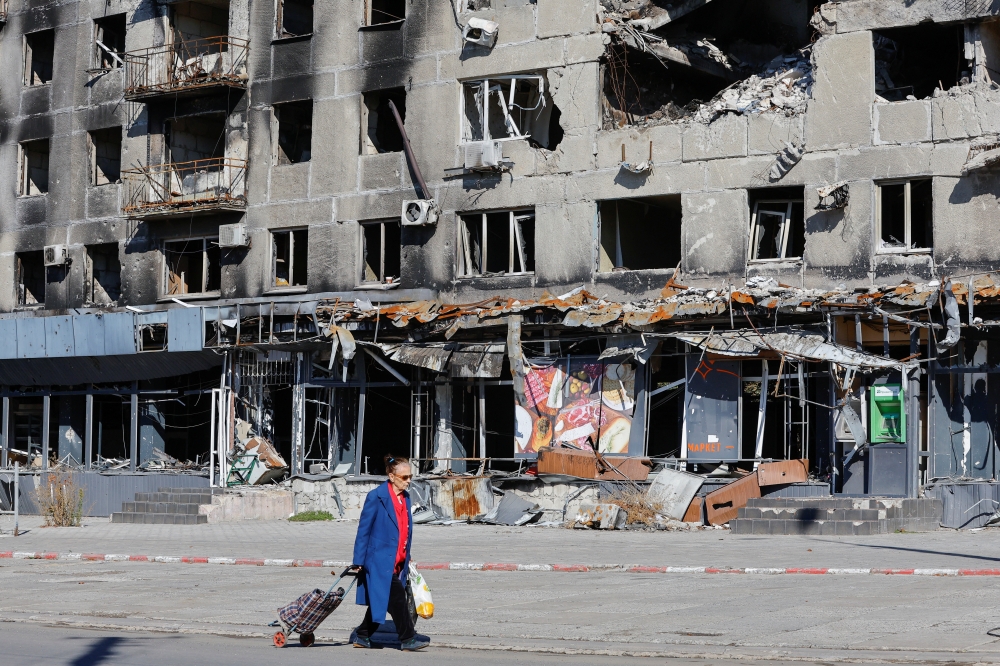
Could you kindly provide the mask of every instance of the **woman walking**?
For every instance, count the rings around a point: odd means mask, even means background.
[[[407,458],[388,455],[384,458],[388,482],[369,492],[364,503],[354,547],[353,565],[361,569],[356,600],[356,604],[369,606],[364,619],[356,631],[354,647],[371,648],[371,638],[388,613],[392,616],[403,650],[412,651],[428,647],[429,641],[416,638],[414,625],[409,612],[406,592],[412,535],[411,506],[407,491],[412,477],[412,468]]]

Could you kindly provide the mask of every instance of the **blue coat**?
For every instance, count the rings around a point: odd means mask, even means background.
[[[368,493],[363,508],[354,545],[353,564],[362,565],[364,570],[357,587],[356,604],[370,606],[373,623],[383,623],[387,612],[391,581],[394,574],[399,537],[399,528],[388,481]],[[408,524],[405,563],[399,578],[404,582],[408,573],[412,535],[412,519]],[[411,503],[408,493],[404,493],[407,513],[411,515]]]

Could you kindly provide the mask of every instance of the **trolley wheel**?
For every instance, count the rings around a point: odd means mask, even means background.
[[[315,637],[313,632],[309,632],[300,634],[299,639],[300,645],[303,647],[308,647],[312,646],[315,642]]]
[[[283,631],[277,631],[273,636],[273,643],[275,647],[282,648],[286,646],[286,636]]]

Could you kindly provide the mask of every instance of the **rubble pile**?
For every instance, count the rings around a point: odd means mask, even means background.
[[[751,76],[724,90],[709,102],[700,106],[693,116],[695,121],[708,123],[724,113],[755,114],[768,112],[781,113],[790,116],[803,113],[811,93],[813,77],[810,49],[806,48],[793,55],[775,57],[763,72]]]

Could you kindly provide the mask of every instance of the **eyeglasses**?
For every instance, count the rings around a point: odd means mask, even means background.
[[[413,475],[397,475],[393,474],[392,476],[393,476],[400,480],[405,481],[411,480],[412,476]]]

